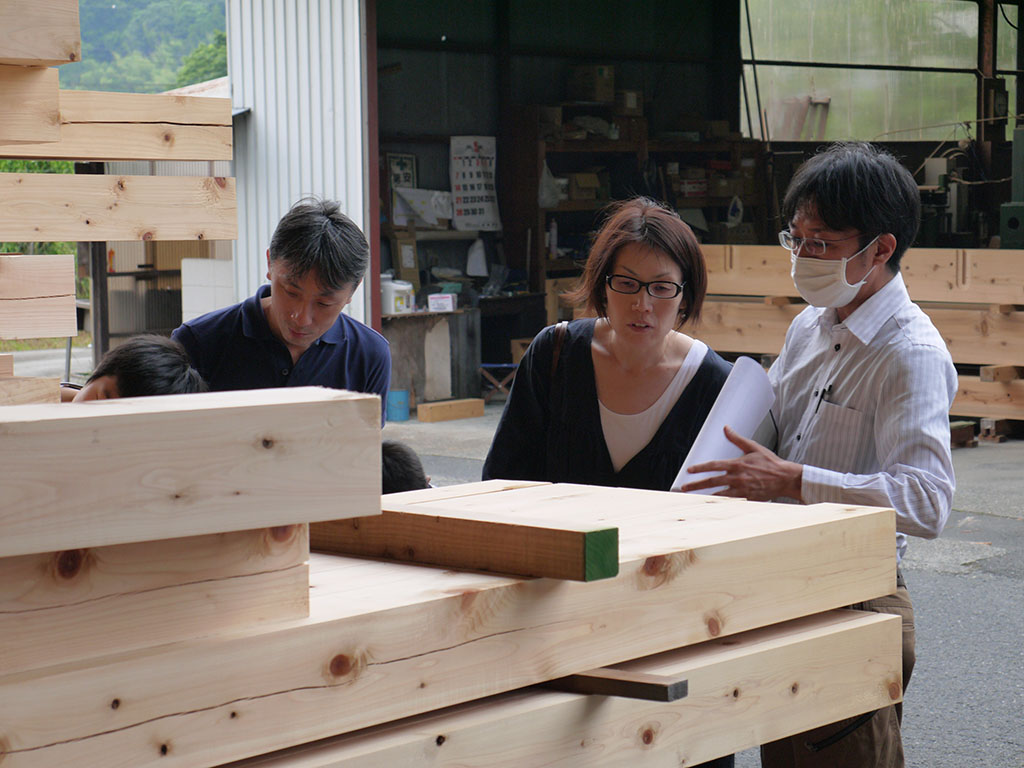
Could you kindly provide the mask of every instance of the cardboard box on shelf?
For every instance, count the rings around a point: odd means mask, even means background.
[[[708,181],[705,179],[682,179],[680,183],[679,191],[683,197],[706,197],[708,194]]]
[[[643,95],[642,91],[636,90],[617,90],[615,93],[615,106],[614,111],[616,115],[631,116],[643,116]]]
[[[567,86],[567,95],[569,100],[611,103],[615,101],[614,75],[614,67],[610,65],[574,66],[570,71]]]
[[[598,191],[600,187],[600,180],[598,174],[593,172],[569,174],[569,198],[572,200],[596,200],[598,197]]]

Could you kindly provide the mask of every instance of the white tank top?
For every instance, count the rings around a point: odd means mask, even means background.
[[[657,401],[647,409],[637,414],[621,414],[612,411],[599,401],[602,429],[614,470],[618,472],[639,452],[649,443],[701,364],[708,350],[707,344],[694,338],[691,348],[674,377]]]

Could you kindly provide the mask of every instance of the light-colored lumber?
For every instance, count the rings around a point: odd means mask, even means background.
[[[78,334],[75,297],[71,295],[15,300],[0,300],[0,339],[72,337]]]
[[[399,493],[389,494],[387,500],[389,505],[438,502],[448,499],[464,497],[469,497],[492,493],[499,493],[515,489],[551,485],[546,482],[515,480],[494,479],[470,483],[409,491]]]
[[[311,555],[311,617],[277,627],[139,651],[93,664],[72,663],[0,678],[0,719],[6,751],[4,768],[109,765],[208,766],[386,722],[552,679],[772,624],[890,593],[895,589],[895,519],[892,510],[832,505],[776,505],[638,490],[553,485],[484,494],[480,500],[493,507],[496,496],[524,496],[518,502],[537,513],[544,498],[553,517],[589,514],[618,526],[623,539],[618,577],[587,583],[544,579],[524,580],[339,556]]]
[[[237,235],[235,182],[232,178],[33,174],[0,174],[0,197],[8,201],[0,210],[0,231],[10,240],[32,242],[61,241],[201,240],[234,239]]]
[[[75,296],[75,256],[71,254],[37,254],[33,255],[21,254],[0,254],[0,301],[15,299],[31,299],[49,297]]]
[[[119,399],[60,405],[13,406],[0,410],[0,464],[4,469],[4,493],[0,495],[0,557],[171,538],[374,514],[380,510],[380,402],[377,396],[311,387]]]
[[[994,365],[990,366],[981,366],[979,373],[980,382],[1007,382],[1022,379],[1024,379],[1024,366],[1002,365]],[[1024,349],[1019,352],[1021,359],[1024,359]],[[1019,336],[1016,340],[1018,344],[1022,341]]]
[[[0,353],[0,377],[8,377],[14,375],[13,360],[13,353]]]
[[[490,513],[487,509],[449,511],[432,504],[428,511],[415,504],[396,504],[390,494],[382,498],[382,512],[378,515],[311,524],[311,548],[339,554],[376,557],[465,570],[477,570],[521,576],[588,581],[612,577],[618,573],[618,532],[616,528],[588,522],[561,524],[557,519],[543,518],[523,511],[512,514]]]
[[[940,249],[912,248],[905,253],[901,262],[901,269],[911,300],[930,302],[962,302],[1017,305],[1024,304],[1024,251],[1004,249]],[[798,296],[790,275],[791,262],[789,252],[778,246],[731,245],[723,255],[714,251],[708,260],[709,294],[749,296]]]
[[[921,307],[932,321],[943,338],[955,363],[986,365],[991,364],[1024,364],[1024,312],[998,313],[988,308],[968,307],[958,308],[926,306]]]
[[[35,403],[60,403],[60,396],[59,379],[36,377],[11,377],[0,378],[0,406],[19,405]]]
[[[417,419],[422,422],[435,422],[468,418],[482,417],[484,413],[484,400],[480,398],[459,399],[426,403],[422,402],[417,406]]]
[[[785,306],[803,303],[801,299],[790,296],[767,296],[763,298],[765,304],[771,306]]]
[[[4,0],[0,5],[0,64],[11,64],[23,66],[48,66],[81,61],[81,50],[78,0]]]
[[[50,160],[61,159],[100,161],[121,160],[232,160],[232,129],[227,126],[193,125],[177,125],[166,123],[136,124],[111,122],[107,123],[66,123],[61,126],[60,140],[48,143],[27,143],[11,145],[0,145],[0,157]]]
[[[638,668],[657,664],[691,680],[690,696],[670,704],[529,690],[511,693],[242,762],[235,768],[365,768],[422,764],[468,768],[514,768],[537,765],[556,765],[566,768],[606,768],[634,765],[668,768],[693,765],[889,704],[901,698],[900,623],[898,617],[851,611],[834,611],[661,655],[629,665]]]
[[[61,116],[64,123],[159,123],[186,125],[206,125],[231,126],[231,99],[164,94],[136,94],[112,92],[78,91],[61,91]]]
[[[590,695],[613,696],[654,701],[671,702],[685,698],[688,692],[688,681],[684,675],[672,675],[654,674],[611,667],[598,669],[565,677],[542,684],[547,689]]]
[[[301,618],[308,615],[308,529],[304,524],[175,539],[0,558],[0,675],[66,662],[215,634],[230,629],[244,629],[260,622]]]
[[[707,300],[702,308],[701,321],[691,332],[715,350],[745,353],[778,353],[784,342],[787,329],[792,321],[805,307],[797,304],[770,305],[760,302],[752,302]]]
[[[960,375],[957,393],[950,413],[958,416],[1024,420],[1024,380],[1019,379],[1005,382],[982,382],[978,376]]]
[[[0,97],[4,107],[0,110],[0,145],[24,142],[50,142],[60,140],[59,86],[57,69],[43,67],[28,67],[0,64]]]
[[[75,257],[70,254],[40,255],[0,254],[0,339],[77,336],[77,317],[75,305]]]

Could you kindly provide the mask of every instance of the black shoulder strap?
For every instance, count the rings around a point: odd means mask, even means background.
[[[558,365],[561,351],[564,344],[568,323],[567,321],[561,321],[555,327],[554,336],[555,334],[554,344],[552,354],[552,361],[550,378],[553,385]]]

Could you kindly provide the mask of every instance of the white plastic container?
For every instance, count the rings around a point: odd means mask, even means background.
[[[412,311],[414,307],[413,286],[410,282],[392,279],[382,275],[381,281],[382,301],[382,314],[399,314]]]

